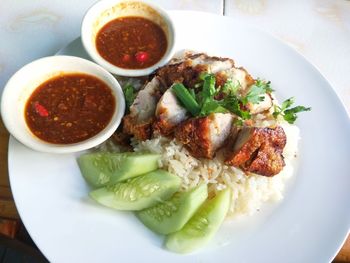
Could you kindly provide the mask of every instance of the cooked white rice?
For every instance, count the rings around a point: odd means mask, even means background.
[[[197,159],[191,156],[187,150],[179,143],[175,139],[171,140],[164,137],[159,137],[149,140],[140,142],[134,141],[133,144],[135,152],[149,152],[161,154],[160,167],[182,178],[182,185],[183,189],[187,189],[204,182],[209,184],[209,195],[213,196],[216,192],[229,187],[232,191],[232,199],[229,216],[250,215],[259,210],[262,204],[267,201],[277,201],[283,198],[283,193],[285,186],[286,180],[292,176],[293,172],[293,161],[296,157],[297,147],[299,136],[299,129],[294,125],[284,122],[280,124],[284,128],[287,138],[287,144],[283,153],[285,160],[285,167],[279,174],[273,177],[267,177],[253,174],[249,175],[244,174],[241,170],[224,164],[222,154],[219,152],[213,160],[203,159]]]
[[[222,152],[218,152],[215,158],[211,160],[207,159],[197,159],[191,156],[184,146],[174,139],[171,140],[164,137],[159,137],[144,141],[133,141],[134,152],[146,152],[157,153],[162,156],[160,161],[159,166],[182,179],[182,187],[184,190],[195,186],[203,182],[208,183],[209,187],[209,196],[213,196],[216,192],[229,187],[232,192],[232,199],[229,214],[230,218],[242,215],[250,215],[259,210],[264,202],[275,202],[282,199],[286,182],[293,174],[293,165],[297,155],[297,150],[299,138],[299,128],[284,121],[279,121],[279,125],[283,127],[287,137],[287,143],[284,149],[283,154],[285,162],[285,166],[279,174],[272,177],[268,177],[254,174],[247,175],[241,170],[224,164]],[[109,140],[98,147],[98,151],[120,152],[124,151]],[[270,126],[264,120],[260,126]]]
[[[205,159],[197,159],[191,156],[184,146],[175,139],[171,140],[161,136],[145,141],[131,141],[135,152],[146,152],[157,153],[162,156],[160,161],[159,166],[182,179],[182,188],[185,190],[204,182],[209,185],[209,196],[214,196],[216,192],[229,187],[232,191],[232,199],[229,214],[230,218],[242,215],[250,215],[259,210],[264,202],[275,202],[282,199],[286,182],[293,174],[293,167],[297,154],[298,143],[299,139],[299,127],[289,124],[280,117],[277,120],[266,117],[272,116],[273,106],[268,114],[257,114],[252,121],[256,127],[270,127],[276,125],[281,125],[286,134],[287,142],[283,152],[285,166],[279,174],[272,177],[269,177],[253,174],[246,175],[243,171],[234,167],[225,165],[223,154],[219,151],[213,160]],[[123,152],[124,151],[109,140],[98,147],[99,151]],[[278,100],[275,100],[276,105]]]

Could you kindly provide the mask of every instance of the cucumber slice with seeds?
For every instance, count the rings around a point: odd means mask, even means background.
[[[133,178],[129,179],[124,182],[117,183],[113,185],[109,185],[105,187],[90,192],[90,196],[102,205],[119,210],[126,210],[135,211],[144,209],[153,206],[158,202],[169,199],[173,194],[179,190],[181,183],[181,179],[177,176],[171,174],[163,170],[158,170]]]
[[[205,245],[215,234],[218,230],[227,214],[229,208],[231,196],[230,190],[227,189],[220,192],[212,199],[206,201],[180,231],[171,234],[166,238],[165,245],[169,250],[179,253],[189,253]]]
[[[188,191],[175,193],[173,197],[169,200],[159,203],[154,206],[141,211],[137,213],[138,218],[149,228],[155,232],[162,234],[168,234],[180,230],[193,215],[200,206],[207,198],[208,194],[207,185],[203,184]]]
[[[78,158],[78,162],[82,175],[89,184],[94,187],[100,187],[107,184],[111,184],[125,180],[158,169],[158,160],[160,159],[160,155],[156,154],[146,154],[134,153],[90,153],[82,155]]]

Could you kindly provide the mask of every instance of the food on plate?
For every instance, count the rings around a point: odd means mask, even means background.
[[[180,179],[180,189],[160,201],[137,213],[138,218],[148,227],[156,233],[169,234],[164,245],[170,250],[181,253],[191,252],[206,244],[217,231],[225,218],[252,214],[260,209],[263,202],[280,200],[283,196],[285,182],[293,174],[293,163],[296,159],[299,130],[294,124],[298,113],[311,110],[303,106],[293,106],[294,98],[287,99],[280,106],[275,97],[270,82],[253,78],[243,67],[236,67],[232,59],[212,56],[202,53],[189,52],[172,60],[166,65],[157,70],[142,84],[130,79],[125,82],[124,93],[128,106],[121,126],[115,133],[111,139],[96,149],[102,152],[123,152],[125,147],[141,154],[156,154],[160,156],[158,162],[159,168],[167,171]],[[108,182],[106,188],[100,190],[109,206],[119,208],[119,203],[112,205],[115,199],[111,189],[116,189],[114,184]],[[127,202],[125,208],[134,209],[132,202]],[[126,186],[132,180],[141,180],[142,176],[125,181]],[[131,191],[125,191],[125,199]],[[124,182],[117,184],[119,188]]]
[[[88,139],[99,133],[109,124],[115,111],[116,105],[115,97],[112,92],[111,88],[103,81],[91,75],[79,73],[63,73],[59,75],[51,78],[38,86],[29,98],[25,106],[25,116],[26,122],[30,130],[35,136],[44,141],[55,144],[70,144],[80,142]]]
[[[167,136],[173,131],[176,126],[189,117],[187,110],[179,103],[172,89],[167,89],[164,93],[159,100],[157,104],[155,114],[156,120],[153,124],[153,129],[158,131],[158,132]]]
[[[227,113],[214,113],[207,116],[195,118],[191,118],[181,123],[175,130],[175,135],[176,139],[184,145],[191,154],[193,156],[197,158],[207,158],[212,159],[215,154],[217,150],[223,146],[231,131],[234,118],[233,114]]]
[[[143,175],[138,176],[119,183],[108,185],[105,187],[94,190],[90,192],[90,196],[102,205],[120,210],[131,210],[129,211],[141,210],[152,206],[163,200],[167,200],[176,192],[180,189],[182,179],[163,170],[156,170]]]
[[[149,152],[161,154],[161,167],[181,177],[183,189],[189,189],[202,183],[209,183],[209,197],[215,196],[218,191],[229,187],[233,193],[229,212],[230,216],[251,214],[258,210],[264,202],[282,199],[285,182],[293,174],[293,163],[296,159],[299,130],[294,124],[298,112],[306,111],[311,109],[301,106],[293,106],[294,100],[289,98],[280,105],[276,99],[270,82],[253,78],[245,68],[235,66],[233,59],[216,57],[193,52],[174,59],[164,66],[158,69],[135,95],[135,99],[123,120],[123,128],[115,133],[115,137],[127,136],[128,143],[138,152]],[[133,125],[133,130],[128,127],[131,118],[137,123],[136,116],[147,111],[147,133],[143,132],[145,126]],[[249,148],[249,140],[255,140],[249,136],[252,131],[260,131],[257,149]],[[149,94],[150,99],[142,94],[148,90],[151,82],[156,82]],[[240,156],[244,153],[250,155],[239,161]],[[151,106],[139,107],[140,101]]]
[[[211,240],[220,227],[225,218],[230,206],[230,189],[225,189],[219,193],[212,199],[206,201],[203,205],[185,225],[182,229],[177,232],[171,234],[166,238],[165,245],[169,250],[179,253],[189,253],[203,246]]]
[[[160,234],[167,234],[175,232],[179,230],[184,226],[197,210],[204,202],[208,198],[207,184],[202,184],[186,191],[178,192],[173,195],[169,200],[165,200],[157,203],[155,206],[147,208],[137,213],[138,218],[149,228],[153,231]]]
[[[109,22],[98,31],[96,38],[96,49],[103,58],[112,64],[119,67],[127,69],[141,69],[149,67],[157,63],[164,55],[167,49],[167,38],[165,33],[161,27],[152,21],[143,17],[128,16],[124,17],[119,17]]]
[[[99,187],[109,184],[118,182],[153,171],[158,169],[158,161],[160,158],[160,154],[141,154],[130,152],[132,153],[102,153],[98,152],[96,153],[87,153],[80,156],[77,161],[82,174],[87,182],[94,187]]]
[[[279,173],[285,165],[282,153],[287,141],[286,135],[282,127],[278,126],[274,128],[268,128],[246,127],[242,128],[238,135],[235,143],[233,147],[227,149],[227,155],[225,163],[236,167],[240,167],[243,171],[247,171],[266,176],[273,176]]]
[[[151,81],[147,83],[143,89],[139,91],[133,103],[130,107],[128,115],[124,116],[123,121],[123,126],[124,134],[135,136],[138,140],[144,140],[151,137],[152,131],[152,125],[154,121],[154,113],[156,109],[157,102],[160,97],[160,88],[161,84],[159,80],[155,76]]]

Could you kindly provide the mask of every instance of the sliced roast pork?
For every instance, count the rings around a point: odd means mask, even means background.
[[[159,69],[155,74],[159,77],[163,84],[167,87],[171,86],[174,82],[179,82],[183,83],[187,87],[193,88],[198,81],[199,76],[203,72],[214,73],[214,74],[220,71],[224,71],[234,67],[234,60],[226,58],[212,57],[202,53],[198,53],[192,55],[186,56],[182,59],[179,59],[175,62],[167,65]]]
[[[232,114],[226,113],[215,113],[208,116],[204,117],[191,118],[181,123],[175,130],[175,137],[182,143],[183,143],[188,150],[194,157],[201,158],[207,158],[212,159],[214,156],[216,151],[223,146],[226,139],[229,136],[233,121],[234,118]]]
[[[139,140],[145,140],[150,138],[152,133],[152,126],[157,103],[161,95],[160,90],[161,84],[158,77],[154,77],[151,81],[146,84],[144,88],[140,90],[135,99],[133,103],[130,107],[130,113],[123,118],[123,132],[132,136],[133,136]]]
[[[244,127],[238,134],[234,147],[228,149],[225,163],[242,169],[242,170],[266,176],[272,176],[278,174],[283,168],[285,164],[283,158],[282,152],[286,144],[286,135],[282,127],[278,126],[273,128]]]
[[[242,67],[238,68],[233,67],[231,68],[217,72],[216,75],[217,84],[220,86],[223,86],[227,80],[231,80],[235,85],[238,84],[239,88],[238,92],[245,95],[245,94],[248,90],[249,87],[255,83],[255,81],[249,73],[243,68]]]
[[[180,105],[173,91],[169,88],[162,96],[159,101],[156,108],[155,115],[156,119],[153,125],[154,131],[158,132],[162,135],[167,136],[171,134],[174,130],[176,126],[185,120],[189,117],[188,113],[186,109]]]

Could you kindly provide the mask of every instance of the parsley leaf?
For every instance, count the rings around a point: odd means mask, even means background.
[[[312,109],[309,107],[299,106],[291,107],[295,100],[294,97],[291,97],[283,102],[281,106],[282,107],[276,106],[275,106],[273,114],[274,118],[277,118],[280,114],[288,123],[292,124],[296,121],[297,117],[297,113],[306,111],[310,111]]]

